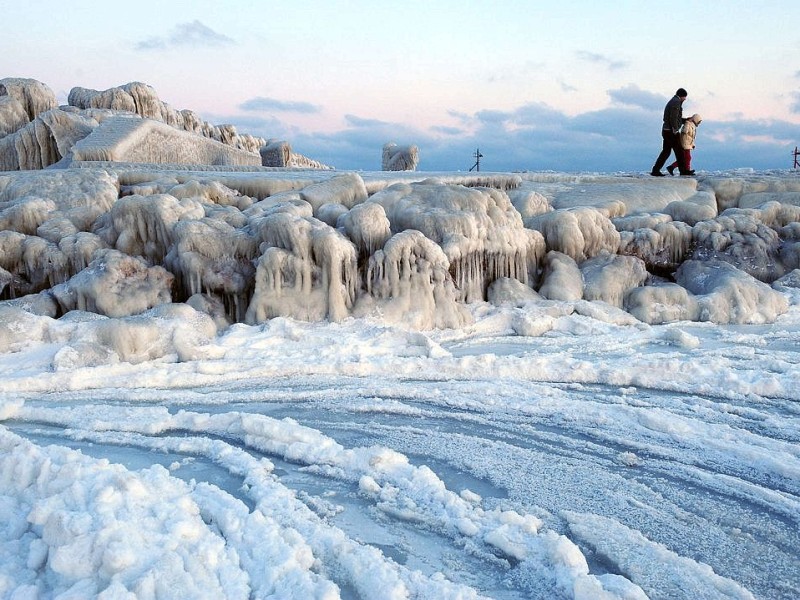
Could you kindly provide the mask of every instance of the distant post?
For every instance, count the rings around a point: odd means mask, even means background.
[[[800,152],[798,151],[798,147],[796,146],[793,152],[794,162],[793,168],[798,169],[796,168],[800,168],[800,163],[798,160],[798,156],[800,156]]]
[[[480,171],[480,160],[483,156],[480,152],[478,147],[473,155],[476,160],[475,164],[469,169],[469,171],[476,170],[476,171]]]

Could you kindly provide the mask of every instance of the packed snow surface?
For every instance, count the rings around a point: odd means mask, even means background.
[[[0,175],[0,558],[0,598],[498,598],[503,599],[800,598],[800,180],[795,174],[739,172],[657,180],[642,175],[361,173],[168,169],[126,164]]]

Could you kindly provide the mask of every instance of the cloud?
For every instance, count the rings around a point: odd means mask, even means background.
[[[563,80],[559,79],[558,82],[562,90],[563,91],[568,93],[577,92],[578,88],[570,84],[569,84]]]
[[[800,92],[794,92],[790,95],[792,96],[792,100],[789,107],[792,112],[796,113],[800,113]]]
[[[644,90],[633,84],[630,84],[622,88],[607,91],[608,95],[614,103],[623,105],[640,107],[646,110],[654,110],[662,108],[668,99],[658,94]]]
[[[612,71],[622,69],[628,65],[627,61],[614,60],[603,55],[586,51],[579,51],[576,53],[578,58],[584,61],[605,66],[607,68]]]
[[[177,24],[168,35],[151,37],[136,43],[135,48],[139,50],[161,50],[185,46],[196,47],[215,47],[231,45],[236,43],[233,39],[223,34],[216,32],[198,20]]]
[[[246,111],[263,112],[290,112],[306,114],[313,114],[321,112],[321,107],[307,102],[293,101],[285,101],[264,97],[255,97],[242,103],[239,108]]]

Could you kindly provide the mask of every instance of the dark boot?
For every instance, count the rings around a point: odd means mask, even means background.
[[[672,177],[674,175],[675,167],[676,169],[675,165],[671,165],[667,167],[667,170]]]
[[[650,174],[651,176],[658,177],[664,177],[665,175],[661,172],[654,169],[653,169]]]

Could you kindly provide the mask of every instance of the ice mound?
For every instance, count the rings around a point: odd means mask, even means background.
[[[647,280],[648,274],[643,261],[635,257],[604,253],[581,263],[580,268],[584,283],[584,299],[592,301],[597,300],[602,301],[619,308],[623,306],[624,295],[630,290],[641,285]]]
[[[616,254],[620,244],[620,235],[609,218],[596,208],[590,207],[575,208],[555,210],[525,220],[525,226],[542,233],[548,251],[554,250],[567,255],[579,262],[605,251]]]
[[[785,296],[772,288],[726,262],[718,260],[701,261],[691,260],[683,263],[676,273],[676,282],[696,296],[700,309],[699,320],[718,323],[757,324],[772,322],[780,315],[788,311],[788,301]]]
[[[627,294],[624,301],[625,309],[642,322],[650,324],[660,324],[681,321],[698,321],[700,316],[700,306],[697,299],[685,288],[675,283],[659,283],[659,284],[635,288],[630,290]]]
[[[126,255],[117,250],[100,250],[88,266],[66,282],[53,287],[53,293],[64,311],[79,309],[113,317],[119,317],[137,314],[157,305],[171,302],[171,288],[174,276],[161,266],[149,267],[143,259]]]
[[[488,284],[501,277],[511,277],[528,284],[536,278],[538,262],[544,253],[544,243],[540,234],[524,227],[521,217],[504,191],[492,188],[472,188],[450,185],[433,180],[426,180],[418,183],[393,185],[373,195],[367,202],[382,205],[394,233],[410,229],[417,230],[440,246],[450,262],[450,268],[458,293],[458,300],[468,302],[485,299]]]
[[[547,253],[544,262],[544,270],[539,292],[543,297],[551,300],[574,301],[583,298],[584,281],[581,271],[574,259],[567,255],[554,250]]]

